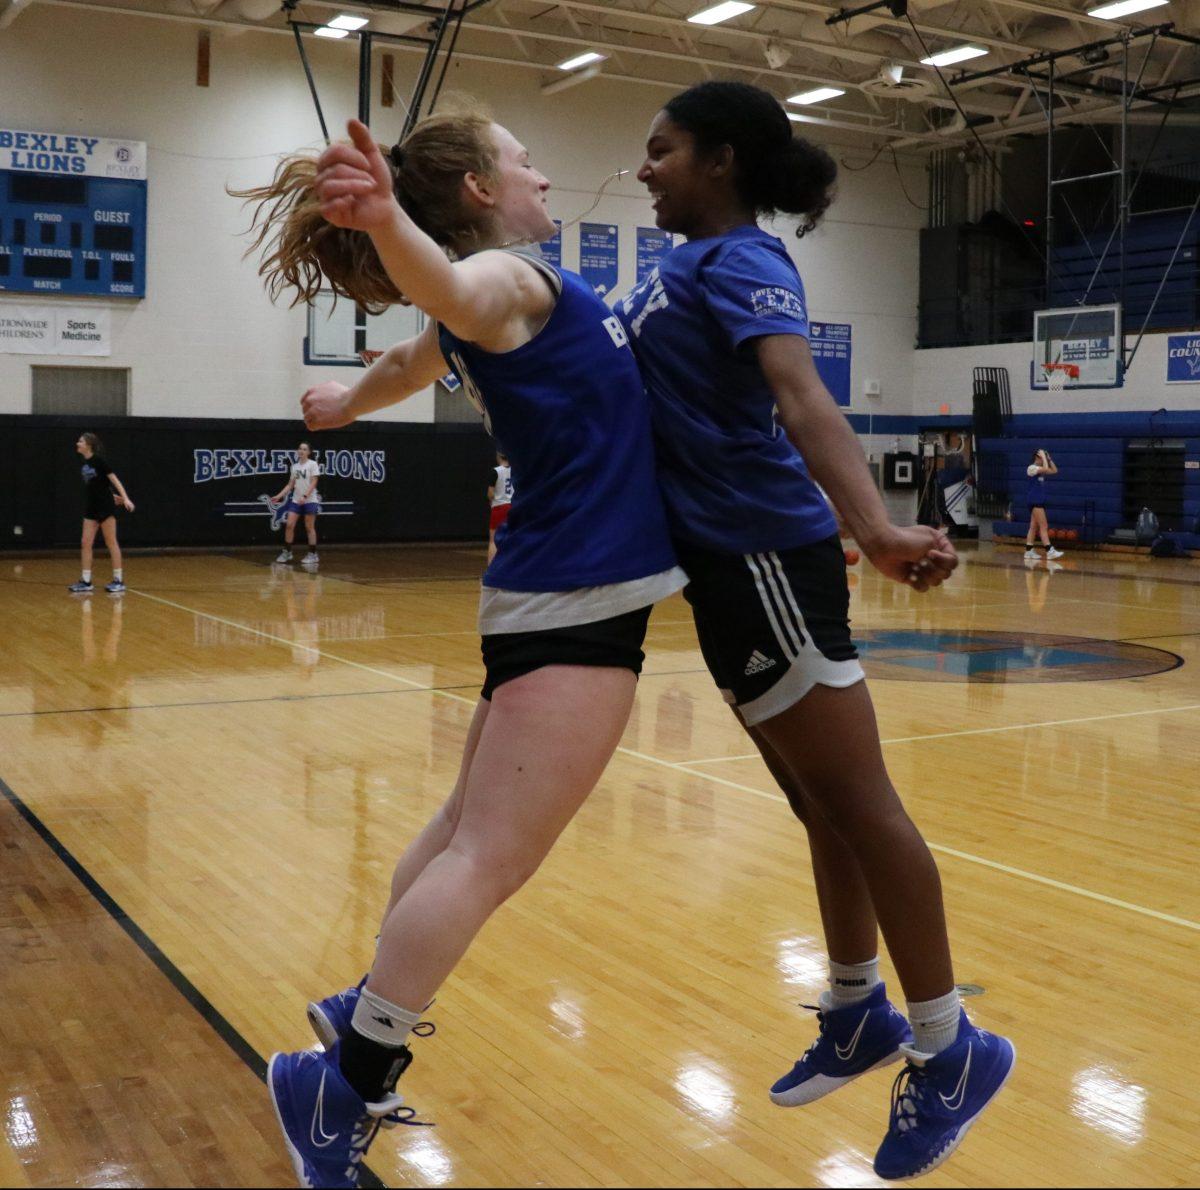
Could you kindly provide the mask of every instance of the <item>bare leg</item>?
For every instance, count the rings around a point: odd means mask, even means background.
[[[818,901],[828,956],[835,962],[848,965],[869,962],[878,954],[878,928],[871,894],[855,854],[838,836],[821,810],[766,738],[760,727],[746,727],[747,732],[754,741],[773,777],[787,797],[793,811],[807,831]]]
[[[497,548],[495,542],[495,535],[494,530],[489,530],[487,561],[489,566],[496,556]]]
[[[551,666],[505,684],[494,694],[467,777],[458,823],[448,846],[430,862],[388,915],[368,983],[369,991],[400,1007],[417,1013],[429,1002],[493,912],[533,874],[601,776],[627,724],[637,678],[625,669]]]
[[[481,699],[477,704],[468,732],[459,773],[451,795],[408,848],[396,865],[392,879],[391,894],[382,920],[385,924],[396,904],[418,878],[430,861],[445,850],[452,838],[460,817],[467,778],[490,707],[490,701]]]
[[[93,565],[93,554],[94,540],[99,526],[98,522],[85,518],[83,522],[81,540],[81,568],[83,572],[91,572]]]
[[[790,709],[761,725],[761,731],[839,837],[857,859],[888,948],[908,1001],[931,1001],[951,992],[954,982],[938,870],[926,844],[908,816],[885,770],[873,706],[865,682],[843,689],[818,686]]]
[[[1046,513],[1044,509],[1038,509],[1034,514],[1034,520],[1042,543],[1048,550],[1050,547],[1050,541],[1048,527],[1048,521]]]
[[[122,567],[122,555],[118,542],[116,517],[110,517],[101,523],[103,538],[109,552],[113,569],[119,571]]]
[[[298,518],[298,514],[290,511],[287,515],[285,525],[285,544],[290,549],[294,543],[296,525]]]
[[[311,550],[315,551],[317,543],[316,524],[316,514],[305,514],[305,525],[308,544]]]

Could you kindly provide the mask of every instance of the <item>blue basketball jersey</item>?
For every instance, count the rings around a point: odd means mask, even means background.
[[[1030,507],[1045,505],[1046,496],[1046,480],[1044,475],[1027,476],[1027,502]]]
[[[514,495],[508,520],[496,533],[498,554],[483,576],[485,586],[506,590],[536,592],[563,591],[641,579],[670,569],[676,564],[655,472],[649,402],[621,323],[581,277],[520,253],[543,272],[559,296],[548,322],[528,344],[507,353],[491,354],[439,327],[441,351],[511,461]]]
[[[753,553],[803,546],[836,533],[836,522],[799,455],[775,420],[775,401],[754,353],[751,339],[767,335],[790,334],[808,337],[809,327],[803,283],[781,240],[748,225],[721,237],[691,241],[669,252],[656,270],[617,306],[650,393],[659,472],[672,533],[684,541],[722,552]]]

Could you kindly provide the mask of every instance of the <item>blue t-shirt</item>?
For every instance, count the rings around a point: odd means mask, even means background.
[[[439,327],[441,351],[509,458],[514,495],[508,520],[496,533],[497,555],[483,577],[485,587],[530,592],[563,591],[646,578],[672,568],[676,562],[654,469],[654,450],[648,399],[621,323],[582,277],[535,262],[560,295],[545,327],[528,343],[510,352],[493,355]]]
[[[753,553],[798,547],[835,534],[837,525],[828,505],[809,476],[803,460],[776,421],[774,397],[761,370],[751,340],[772,334],[809,335],[809,324],[802,280],[781,241],[756,227],[744,225],[721,237],[691,241],[668,252],[655,271],[616,308],[628,333],[651,398],[660,479],[673,535],[681,540],[720,552]]]

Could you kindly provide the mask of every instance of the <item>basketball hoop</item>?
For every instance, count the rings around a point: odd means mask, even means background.
[[[1052,392],[1064,392],[1068,380],[1078,380],[1080,376],[1080,367],[1074,364],[1058,363],[1048,363],[1043,365],[1043,372],[1047,382],[1047,389]]]
[[[358,356],[365,367],[369,367],[385,353],[381,350],[367,350],[359,351]]]

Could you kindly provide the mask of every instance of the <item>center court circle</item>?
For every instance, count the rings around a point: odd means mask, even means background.
[[[867,675],[872,679],[944,682],[1007,683],[1048,683],[1114,680],[1149,676],[1182,667],[1183,659],[1174,653],[1129,642],[1060,635],[989,631],[900,629],[868,631],[854,636]]]

